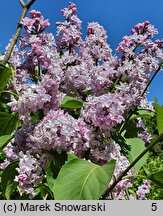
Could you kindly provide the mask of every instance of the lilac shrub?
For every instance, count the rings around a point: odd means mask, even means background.
[[[34,187],[42,182],[46,181],[45,178],[46,165],[52,156],[47,153],[55,151],[60,154],[64,151],[72,153],[77,157],[89,160],[100,165],[105,164],[112,159],[116,159],[117,162],[114,177],[118,177],[122,172],[130,163],[123,151],[123,147],[116,138],[117,132],[122,137],[123,127],[129,111],[133,110],[136,106],[144,109],[153,110],[153,106],[146,101],[146,85],[147,87],[152,73],[158,69],[163,59],[162,45],[162,41],[153,39],[158,30],[147,21],[136,25],[131,31],[131,35],[123,37],[114,56],[107,40],[107,34],[103,27],[95,22],[88,24],[86,38],[83,40],[81,29],[82,21],[76,16],[77,10],[75,4],[70,2],[68,8],[64,8],[61,12],[66,21],[56,23],[57,28],[56,39],[52,33],[47,33],[47,28],[50,24],[38,11],[32,10],[29,17],[23,18],[24,33],[21,37],[19,43],[19,47],[15,47],[10,58],[10,62],[15,70],[15,75],[17,90],[19,94],[18,99],[12,96],[8,105],[13,112],[17,112],[21,121],[22,128],[17,128],[14,132],[15,136],[4,150],[6,157],[5,161],[1,165],[2,169],[15,160],[19,160],[18,173],[15,180],[18,184],[20,194],[28,194],[31,196],[35,194]],[[116,186],[113,191],[114,196],[118,199],[125,199],[126,193],[126,189],[132,186],[132,178],[121,180]],[[80,108],[65,108],[61,106],[63,99],[66,95],[82,101],[84,105]],[[151,138],[141,119],[136,119],[137,128],[143,128],[143,131],[135,136],[149,142]],[[144,199],[149,189],[150,185],[144,182],[144,185],[139,188],[137,192],[137,198]],[[34,122],[32,118],[33,114],[38,114],[39,118]],[[132,168],[128,173],[129,176],[136,172]]]

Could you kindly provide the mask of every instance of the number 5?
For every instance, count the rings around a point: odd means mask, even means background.
[[[152,203],[151,209],[152,211],[156,211],[157,209],[157,203]]]

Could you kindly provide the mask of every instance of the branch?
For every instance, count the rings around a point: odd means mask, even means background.
[[[119,181],[123,180],[122,179],[127,173],[141,158],[150,150],[163,138],[163,133],[161,133],[157,139],[153,142],[151,142],[145,150],[138,155],[138,157],[125,169],[114,182],[104,193],[102,196],[102,199],[106,199],[106,198],[112,191]]]
[[[141,96],[143,96],[152,82],[155,77],[161,69],[163,65],[163,61],[162,61],[158,68],[155,72],[151,79],[150,80],[143,92]]]
[[[2,63],[5,65],[8,61],[10,58],[12,52],[14,48],[14,47],[16,44],[21,32],[22,28],[23,27],[21,23],[23,18],[26,16],[28,10],[31,6],[36,0],[27,1],[29,2],[26,4],[25,5],[23,0],[19,0],[19,1],[23,8],[23,10],[19,20],[16,32],[7,50],[3,60]]]
[[[36,0],[30,0],[32,1],[29,0],[27,4],[25,4],[25,8],[26,7],[29,9],[31,6]]]
[[[25,4],[23,0],[19,0],[20,3],[23,8],[25,7]]]

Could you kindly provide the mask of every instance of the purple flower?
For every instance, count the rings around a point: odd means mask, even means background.
[[[36,146],[40,147],[39,148],[56,150],[59,152],[63,151],[61,150],[66,150],[76,154],[76,155],[81,156],[81,153],[85,151],[89,148],[91,139],[91,131],[87,125],[80,119],[77,120],[67,113],[65,113],[61,110],[57,110],[57,111],[50,110],[46,116],[44,118],[35,128],[33,135],[31,138],[32,142],[34,142]]]
[[[115,93],[114,94],[110,93],[106,94],[104,94],[98,97],[89,97],[87,101],[87,102],[84,103],[84,107],[82,111],[82,115],[85,120],[88,124],[94,125],[95,127],[99,127],[105,129],[110,129],[115,126],[119,123],[121,123],[124,118],[123,119],[123,114],[125,109],[124,102],[120,96],[119,98],[119,95]]]
[[[23,152],[20,152],[19,155],[19,168],[16,168],[17,172],[18,170],[18,174],[15,178],[15,181],[19,183],[19,190],[20,194],[26,193],[27,194],[31,195],[31,196],[35,194],[34,188],[33,187],[38,184],[42,182],[42,177],[43,171],[38,160],[35,158],[27,151],[26,154],[23,154]]]
[[[143,122],[141,118],[138,118],[134,121],[136,121],[136,126],[143,129],[144,130],[140,133],[138,133],[138,137],[143,140],[144,140],[145,143],[150,142],[152,138],[151,134],[149,134],[149,133]]]
[[[98,24],[99,23],[93,22],[91,23],[89,23],[87,29],[86,45],[86,49],[88,46],[89,52],[90,54],[95,61],[96,62],[101,61],[105,60],[104,61],[108,60],[111,56],[112,49],[111,51],[110,47],[107,42],[107,37],[106,32],[103,27]]]
[[[24,90],[18,101],[15,100],[13,96],[12,98],[13,102],[8,103],[9,106],[11,106],[12,110],[19,113],[21,119],[24,120],[27,118],[30,112],[35,112],[39,110],[39,109],[43,109],[44,105],[45,104],[50,101],[51,97],[51,96],[47,94],[45,89],[40,86],[41,87],[31,88],[30,87],[25,89]]]
[[[41,18],[41,12],[35,10],[31,10],[33,11],[30,11],[30,18],[33,19],[37,18]]]
[[[44,19],[40,12],[38,11],[32,10],[30,13],[30,18],[26,17],[22,20],[22,24],[23,24],[25,29],[28,34],[38,34],[45,30],[50,24],[48,21],[49,20],[44,20]]]
[[[58,22],[56,23],[57,27],[57,46],[59,50],[62,49],[66,49],[64,48],[69,47],[69,52],[72,52],[72,49],[76,47],[78,47],[82,40],[81,38],[82,34],[80,30],[81,30],[81,20],[75,15],[73,15],[77,12],[76,7],[73,3],[70,2],[69,4],[69,8],[64,8],[62,11],[62,13],[66,20],[65,22]]]
[[[61,12],[66,19],[71,18],[71,16],[77,13],[77,9],[75,4],[71,2],[69,2],[69,7],[67,8],[62,9]]]
[[[139,34],[147,34],[148,38],[150,36],[152,37],[159,32],[158,31],[153,25],[151,25],[149,21],[145,21],[147,22],[139,23],[136,25],[134,27],[131,31],[134,35],[134,33]]]
[[[138,189],[136,193],[139,199],[142,200],[146,199],[145,196],[150,193],[150,182],[151,184],[150,180],[144,180],[142,185],[138,187]]]
[[[56,42],[53,34],[46,32],[46,28],[50,25],[49,21],[45,19],[39,11],[32,10],[29,17],[25,17],[22,22],[24,26],[25,31],[23,35],[20,39],[19,47],[14,47],[10,60],[15,72],[16,85],[19,93],[18,101],[12,95],[9,105],[12,111],[17,112],[23,121],[23,125],[21,129],[14,131],[15,137],[4,149],[6,157],[4,161],[0,166],[3,170],[11,161],[20,160],[18,174],[15,179],[19,184],[19,190],[22,195],[23,192],[34,196],[34,187],[43,181],[43,168],[46,162],[43,154],[48,150],[61,152],[62,150],[73,153],[79,157],[88,159],[95,163],[102,165],[113,159],[117,160],[114,175],[117,178],[130,164],[127,158],[121,154],[121,148],[113,139],[115,130],[119,130],[118,124],[123,123],[130,109],[136,106],[148,109],[153,110],[152,105],[146,101],[146,95],[145,88],[148,84],[151,78],[151,74],[158,69],[163,58],[163,40],[153,40],[154,35],[158,32],[156,28],[147,21],[143,23],[138,23],[131,31],[133,35],[124,36],[117,49],[122,55],[113,55],[110,47],[107,41],[108,38],[105,29],[97,23],[93,22],[88,24],[86,38],[82,39],[81,25],[82,21],[76,16],[77,10],[76,5],[70,2],[68,6],[61,11],[65,19],[63,22],[57,22]],[[60,109],[60,105],[64,95],[68,95],[84,101],[84,105],[79,114],[77,109]],[[114,189],[113,194],[119,199],[125,199],[125,190],[132,185],[132,179],[122,179]],[[148,182],[144,182],[144,184],[138,188],[137,195],[139,199],[144,199],[149,190],[149,186]],[[151,139],[143,123],[138,118],[138,127],[143,128],[143,132],[137,135],[147,142]],[[31,112],[37,112],[42,114],[38,122],[33,123],[31,120]],[[127,174],[131,175],[135,172],[131,169]],[[4,55],[0,59],[3,60]],[[7,88],[11,88],[10,84]]]

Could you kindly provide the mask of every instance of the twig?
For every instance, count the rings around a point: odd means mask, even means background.
[[[25,8],[26,7],[29,9],[31,6],[36,0],[30,0],[32,1],[28,0],[28,2],[29,3],[25,4]]]
[[[163,61],[162,61],[158,68],[155,72],[151,79],[150,80],[143,92],[141,96],[143,96],[152,82],[155,77],[161,69],[163,65]]]
[[[20,3],[23,8],[25,7],[25,4],[23,0],[19,0]]]
[[[106,199],[106,198],[112,191],[119,181],[121,181],[123,178],[127,173],[141,158],[150,150],[163,138],[163,133],[161,133],[157,139],[153,142],[149,144],[147,148],[139,155],[138,156],[129,166],[125,169],[113,183],[104,193],[105,194],[103,194],[101,199]]]
[[[31,6],[36,0],[27,1],[29,2],[26,4],[25,5],[23,0],[19,0],[20,3],[23,9],[22,13],[19,20],[16,32],[7,50],[3,60],[2,63],[5,65],[8,61],[14,48],[14,47],[16,44],[21,32],[22,28],[23,27],[21,23],[23,18],[26,16],[28,10]]]

